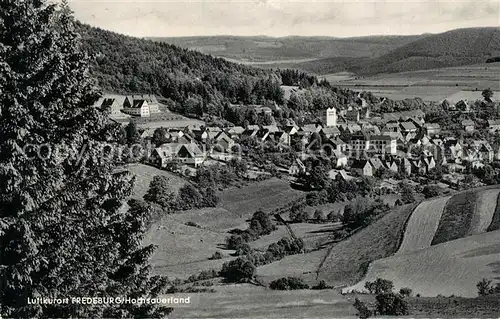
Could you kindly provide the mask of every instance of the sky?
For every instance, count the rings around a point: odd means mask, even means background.
[[[166,37],[216,35],[263,35],[276,37],[293,35],[346,37],[376,35],[401,35],[443,32],[457,28],[491,26],[500,26],[500,0],[457,0],[453,1],[427,0],[391,1],[369,0],[321,0],[300,1],[290,0],[182,0],[68,0],[76,18],[83,22],[109,30],[137,37]]]

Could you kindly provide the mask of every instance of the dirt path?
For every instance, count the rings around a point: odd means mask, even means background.
[[[429,247],[438,227],[441,215],[448,200],[451,196],[441,197],[422,202],[413,212],[409,220],[404,234],[403,241],[398,251],[395,255],[400,255],[409,252]]]
[[[500,189],[494,189],[481,192],[478,195],[475,214],[472,223],[469,235],[479,234],[485,232],[492,221],[493,215],[495,211],[497,203],[497,198],[500,192]]]

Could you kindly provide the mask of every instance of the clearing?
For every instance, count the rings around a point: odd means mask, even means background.
[[[477,296],[476,284],[483,278],[498,278],[500,271],[500,231],[493,231],[447,242],[424,249],[405,254],[377,260],[371,264],[364,279],[355,285],[344,290],[356,290],[364,290],[365,281],[372,281],[379,277],[393,281],[396,291],[405,286],[411,288],[415,294],[419,293],[422,296],[452,295],[466,297],[473,297]]]
[[[447,197],[441,197],[422,202],[413,212],[408,222],[401,246],[396,254],[401,254],[412,251],[429,247],[436,231],[444,208],[451,195]]]
[[[143,164],[131,164],[124,166],[128,171],[136,176],[133,191],[132,198],[138,198],[142,199],[146,193],[149,188],[150,181],[151,182],[154,176],[165,176],[169,178],[171,187],[170,192],[177,192],[186,182],[186,180],[170,172],[156,168],[155,167]]]

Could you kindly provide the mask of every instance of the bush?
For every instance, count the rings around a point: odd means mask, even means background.
[[[373,282],[366,281],[368,282],[366,282],[364,287],[368,290],[368,292],[372,294],[373,293],[377,294],[386,293],[392,292],[393,287],[393,282],[389,280],[378,278]]]
[[[270,217],[270,216],[262,211],[258,211],[253,214],[253,215],[250,221],[250,229],[255,230],[256,230],[257,235],[266,235],[277,229]]]
[[[428,185],[424,187],[422,192],[425,198],[430,198],[435,197],[440,195],[440,191],[441,189],[439,186],[435,185]]]
[[[318,209],[314,212],[313,219],[318,222],[321,222],[325,220],[325,215],[323,211]]]
[[[307,289],[310,287],[305,283],[304,283],[302,279],[294,277],[285,277],[272,281],[269,286],[269,287],[274,290],[294,290],[303,289]]]
[[[155,203],[163,207],[164,209],[171,208],[175,202],[175,195],[169,191],[170,180],[164,176],[154,176],[152,182],[151,180],[147,193],[143,196],[144,200],[150,202]]]
[[[412,295],[412,289],[411,289],[407,287],[404,287],[400,289],[399,292],[401,295],[406,296],[408,297]]]
[[[338,213],[334,211],[331,211],[327,216],[327,220],[333,222],[339,222],[341,219],[341,215]]]
[[[319,290],[330,289],[333,287],[327,285],[325,281],[323,280],[321,280],[318,284],[312,287],[311,289],[315,290]]]
[[[216,260],[224,258],[223,257],[221,252],[217,251],[208,259],[212,260]]]
[[[248,260],[244,258],[240,257],[236,259],[223,264],[222,269],[219,274],[226,279],[231,282],[244,282],[253,279],[255,275],[256,271],[256,267]]]
[[[354,303],[353,305],[356,309],[358,312],[357,314],[359,318],[364,319],[368,318],[372,315],[372,311],[367,307],[365,303],[356,298]]]
[[[376,307],[377,313],[381,315],[400,316],[408,315],[408,304],[406,300],[399,294],[395,294],[391,292],[387,292],[385,293],[381,293],[376,296]]]
[[[475,286],[477,287],[479,296],[483,296],[491,294],[495,294],[500,293],[500,283],[498,283],[494,286],[493,284],[492,286],[492,281],[485,278],[484,278]]]

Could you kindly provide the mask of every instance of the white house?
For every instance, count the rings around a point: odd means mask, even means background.
[[[326,109],[326,126],[329,127],[336,126],[337,124],[337,111],[335,107],[331,107],[331,108]]]

